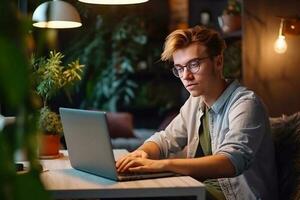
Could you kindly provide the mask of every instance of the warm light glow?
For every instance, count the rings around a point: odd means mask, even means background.
[[[80,16],[75,7],[68,3],[60,0],[55,0],[51,1],[48,1],[43,3],[36,8],[32,16],[33,26],[41,28],[51,28],[55,29],[72,28],[76,28],[82,26]]]
[[[137,4],[146,2],[149,0],[79,0],[79,1],[87,3],[95,4],[112,5],[120,5],[133,4]]]
[[[279,53],[280,54],[285,53],[287,49],[287,44],[285,38],[285,36],[281,35],[280,34],[277,40],[276,40],[274,44],[274,48],[275,52]]]
[[[50,28],[59,29],[70,28],[74,28],[82,26],[82,24],[78,22],[64,21],[50,21],[48,22],[41,22],[33,23],[33,26],[41,28]]]

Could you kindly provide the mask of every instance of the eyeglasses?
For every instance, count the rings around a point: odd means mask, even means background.
[[[206,57],[200,58],[196,58],[191,60],[184,66],[179,65],[175,65],[172,69],[173,74],[177,77],[180,78],[183,76],[184,68],[187,68],[188,71],[194,74],[195,73],[197,73],[199,71],[200,67],[204,60],[211,57],[212,56],[208,56]]]

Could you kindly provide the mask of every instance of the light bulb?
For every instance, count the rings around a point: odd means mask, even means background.
[[[274,48],[275,52],[280,53],[278,54],[282,54],[286,52],[287,48],[287,44],[285,38],[285,36],[283,35],[279,35],[277,39],[274,44]]]

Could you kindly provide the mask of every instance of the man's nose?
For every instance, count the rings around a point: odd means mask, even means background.
[[[185,67],[184,66],[184,70],[182,74],[182,79],[187,80],[185,79],[190,79],[192,77],[192,73]]]

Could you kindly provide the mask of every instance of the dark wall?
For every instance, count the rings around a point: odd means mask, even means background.
[[[189,25],[191,26],[200,25],[201,23],[201,14],[202,12],[206,12],[210,13],[211,17],[211,22],[209,25],[216,28],[220,30],[219,28],[218,21],[217,17],[221,15],[223,10],[226,6],[227,2],[227,0],[211,0],[207,1],[199,0],[190,0],[189,7]]]
[[[280,0],[244,0],[244,11],[243,25],[244,29],[243,38],[243,78],[245,85],[257,92],[262,98],[266,104],[271,116],[280,116],[282,113],[289,114],[300,110],[300,58],[299,54],[300,36],[295,36],[287,35],[286,38],[288,48],[285,54],[278,54],[273,50],[273,46],[278,34],[280,20],[277,16],[285,16],[300,15],[300,0],[288,0],[284,1]]]

